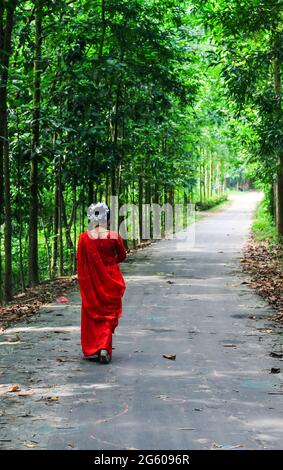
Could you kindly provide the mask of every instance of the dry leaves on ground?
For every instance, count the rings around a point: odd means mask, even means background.
[[[41,283],[37,286],[32,288],[27,288],[25,292],[17,295],[12,302],[10,302],[5,306],[0,306],[0,333],[12,322],[35,314],[42,305],[53,301],[61,294],[73,288],[77,285],[77,276],[73,276],[69,277],[65,276]]]
[[[251,282],[248,284],[253,288],[275,308],[279,312],[272,318],[283,322],[283,267],[282,260],[283,258],[282,247],[276,245],[270,246],[268,242],[259,242],[252,238],[251,238],[246,248],[243,266],[243,270],[251,276]]]

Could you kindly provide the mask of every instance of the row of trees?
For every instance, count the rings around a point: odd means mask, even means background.
[[[252,4],[269,3],[249,0],[238,24],[236,7],[239,2],[191,1],[161,0],[0,0],[0,11],[0,285],[4,300],[10,300],[15,290],[36,284],[42,279],[75,272],[76,249],[78,234],[86,228],[86,209],[95,200],[109,200],[111,194],[118,196],[119,204],[136,203],[140,209],[137,242],[141,239],[142,204],[204,201],[214,195],[221,195],[225,190],[227,172],[245,158],[255,162],[269,185],[277,172],[274,154],[278,155],[279,132],[280,58],[267,51],[265,55],[258,51],[258,44],[263,44],[266,31],[263,20],[248,35],[249,21],[244,19],[257,16]],[[269,14],[270,44],[277,45],[279,41]],[[265,72],[273,67],[275,84],[272,90]],[[280,214],[279,181],[277,177],[276,208]],[[265,143],[264,163],[258,158],[258,150]],[[226,84],[230,92],[225,96]]]
[[[228,2],[224,0],[216,0],[206,1],[200,0],[195,3],[195,15],[208,29],[213,48],[210,55],[210,64],[220,68],[220,73],[226,84],[227,103],[233,108],[233,114],[237,118],[236,127],[237,140],[241,148],[242,161],[250,174],[264,189],[269,198],[271,210],[275,218],[279,235],[283,236],[283,127],[282,94],[283,34],[283,9],[281,0],[232,0]]]
[[[226,140],[218,141],[221,124],[210,117],[203,103],[207,98],[201,87],[204,77],[201,61],[196,46],[203,33],[193,16],[187,14],[187,3],[173,0],[148,0],[12,1],[1,1],[0,19],[1,61],[1,135],[0,156],[1,178],[0,185],[1,217],[0,280],[6,301],[11,298],[15,289],[35,285],[41,279],[75,271],[75,258],[78,233],[86,228],[86,210],[88,205],[96,199],[109,201],[110,195],[118,195],[120,204],[132,202],[142,207],[142,203],[159,203],[208,198],[214,191],[220,193],[224,188]],[[196,106],[201,109],[202,117],[198,114]],[[214,144],[208,137],[213,134]]]

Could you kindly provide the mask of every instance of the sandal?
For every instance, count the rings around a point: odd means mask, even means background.
[[[108,364],[111,360],[110,354],[109,353],[106,349],[102,349],[101,351],[100,349],[99,358],[99,362],[101,363]]]

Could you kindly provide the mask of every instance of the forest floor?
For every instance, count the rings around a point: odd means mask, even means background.
[[[39,309],[38,314],[17,322],[5,330],[0,337],[0,400],[0,446],[4,449],[262,449],[279,449],[283,447],[282,374],[282,325],[272,320],[276,311],[249,286],[250,274],[243,272],[244,249],[250,232],[250,225],[259,197],[257,193],[244,193],[233,197],[232,203],[188,228],[185,240],[163,240],[135,253],[122,266],[127,285],[122,319],[114,337],[113,361],[107,366],[83,360],[80,347],[80,297],[77,286],[68,292],[68,303],[53,302]]]
[[[269,302],[270,305],[273,306],[276,312],[272,319],[283,323],[283,267],[282,258],[283,260],[282,246],[270,243],[269,241],[260,241],[251,236],[245,250],[244,257],[241,261],[242,262],[244,271],[250,276],[249,286],[256,290],[256,292]]]

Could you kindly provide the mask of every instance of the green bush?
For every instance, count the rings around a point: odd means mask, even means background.
[[[273,218],[270,212],[269,200],[266,196],[260,203],[256,211],[255,217],[254,221],[252,225],[252,231],[254,236],[256,240],[269,240],[270,242],[277,243],[277,235],[275,223]]]
[[[227,201],[228,200],[228,196],[227,194],[223,194],[221,195],[217,195],[213,196],[206,200],[201,202],[200,201],[196,202],[196,210],[199,211],[204,211],[212,208]]]

